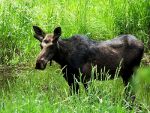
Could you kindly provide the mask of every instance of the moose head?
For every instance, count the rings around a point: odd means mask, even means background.
[[[44,32],[41,28],[37,26],[33,26],[33,29],[35,33],[34,37],[38,40],[40,41],[41,52],[39,54],[37,58],[36,65],[35,69],[39,69],[43,70],[47,67],[46,66],[49,61],[53,61],[52,60],[58,49],[58,43],[57,45],[58,40],[61,35],[61,27],[59,27],[55,28],[52,34],[48,34]]]

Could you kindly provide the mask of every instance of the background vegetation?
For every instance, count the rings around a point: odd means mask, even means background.
[[[145,46],[146,57],[144,57],[142,67],[146,64],[149,64],[150,34],[150,0],[77,0],[6,0],[0,0],[0,112],[4,113],[21,112],[36,112],[62,112],[66,113],[79,112],[91,113],[100,112],[122,113],[131,112],[150,112],[150,72],[150,68],[141,68],[136,74],[137,75],[134,79],[134,87],[137,97],[132,110],[127,109],[131,104],[130,102],[126,102],[126,104],[122,104],[122,101],[125,101],[123,94],[124,90],[121,79],[116,79],[113,81],[109,81],[101,82],[93,81],[93,85],[91,85],[87,94],[86,94],[83,89],[79,95],[68,96],[68,87],[59,70],[59,66],[54,63],[52,67],[48,67],[45,71],[41,72],[34,69],[35,58],[40,50],[39,44],[40,43],[33,38],[33,33],[32,26],[37,25],[44,29],[47,32],[51,32],[57,26],[61,26],[63,32],[62,37],[66,38],[74,34],[83,34],[88,35],[91,39],[102,40],[110,39],[121,34],[132,34],[144,42]]]
[[[39,49],[38,44],[33,37],[33,33],[32,26],[37,25],[43,28],[45,31],[50,32],[57,26],[61,26],[63,31],[63,37],[68,37],[74,34],[84,34],[89,35],[92,39],[103,40],[110,39],[118,35],[123,34],[132,34],[136,36],[140,39],[145,43],[145,47],[148,48],[149,39],[150,31],[150,4],[149,0],[100,0],[102,1],[96,0],[91,1],[87,0],[77,0],[79,1],[71,0],[67,0],[69,1],[63,0],[24,0],[1,0],[0,3],[0,52],[1,56],[0,59],[0,64],[14,64],[22,62],[27,62],[33,58],[35,58],[36,54]]]

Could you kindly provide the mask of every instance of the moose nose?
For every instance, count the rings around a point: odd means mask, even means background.
[[[44,70],[46,66],[45,61],[43,60],[39,60],[36,62],[36,66],[35,69],[37,69]]]

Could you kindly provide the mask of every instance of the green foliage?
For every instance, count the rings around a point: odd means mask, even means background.
[[[148,84],[139,83],[134,85],[139,88],[136,92],[137,97],[134,104],[129,103],[125,104],[124,89],[123,83],[120,79],[116,78],[113,80],[100,81],[92,80],[87,93],[84,89],[81,83],[80,85],[81,89],[79,94],[73,95],[69,95],[69,88],[61,73],[61,70],[58,70],[58,67],[52,66],[54,67],[49,67],[44,71],[39,71],[31,69],[23,70],[20,72],[17,71],[21,69],[15,69],[10,73],[4,74],[0,81],[1,85],[0,86],[0,113],[11,113],[15,112],[24,113],[60,113],[71,113],[75,112],[82,113],[97,113],[102,112],[120,113],[149,112],[149,105],[147,99],[150,99],[150,96],[147,96],[148,93],[143,93],[143,89],[140,88],[146,87]],[[127,108],[132,104],[132,109]],[[136,77],[139,77],[138,73]]]
[[[84,34],[89,36],[90,38],[98,40],[103,40],[110,39],[118,35],[123,34],[127,34],[127,33],[135,35],[145,43],[145,47],[149,48],[148,47],[149,40],[150,12],[150,4],[149,0],[100,0],[102,1],[96,0],[91,1],[87,0],[79,0],[77,1],[73,0],[69,1],[63,0],[19,0],[1,0],[0,3],[0,56],[0,64],[16,64],[22,62],[26,63],[34,58],[39,48],[38,43],[33,37],[33,33],[32,26],[37,25],[43,28],[45,31],[50,32],[57,26],[61,26],[63,31],[63,36],[68,37],[74,34]]]
[[[150,67],[144,67],[146,68],[142,68],[138,69],[137,73],[134,79],[135,89],[138,93],[137,93],[141,100],[147,105],[149,105],[150,105],[150,100],[149,96],[150,98]],[[149,110],[150,108],[150,106],[149,106]]]
[[[0,64],[18,64],[23,63],[31,65],[32,61],[38,53],[39,49],[39,43],[33,37],[32,25],[37,25],[47,32],[52,32],[56,26],[61,26],[63,31],[63,37],[68,37],[74,34],[79,34],[77,33],[88,35],[91,39],[102,40],[110,39],[121,34],[132,34],[144,42],[146,48],[148,49],[149,37],[150,33],[149,29],[150,25],[150,0],[0,0]],[[27,113],[58,113],[56,112],[69,113],[77,112],[94,113],[99,112],[103,113],[112,112],[110,113],[143,112],[150,112],[150,108],[149,75],[150,75],[149,68],[139,70],[135,79],[135,84],[134,84],[137,97],[132,110],[129,110],[128,107],[131,103],[128,105],[123,105],[124,95],[124,88],[121,81],[117,79],[113,81],[98,82],[93,80],[86,94],[82,87],[81,94],[69,96],[68,86],[56,64],[55,65],[42,72],[33,70],[34,66],[30,66],[28,70],[22,71],[26,66],[23,65],[16,69],[6,68],[5,66],[2,70],[0,66],[0,113],[7,113],[19,112]]]

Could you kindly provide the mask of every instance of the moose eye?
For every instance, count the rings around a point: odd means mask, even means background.
[[[44,43],[48,44],[46,43],[50,42],[48,40],[44,40]]]

